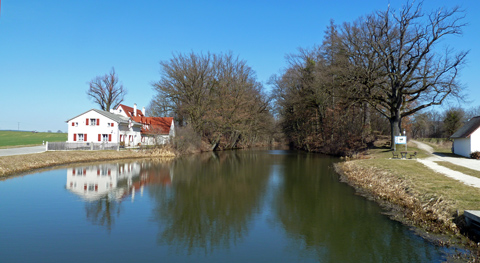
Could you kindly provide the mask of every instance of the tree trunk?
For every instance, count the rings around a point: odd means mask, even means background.
[[[390,119],[389,118],[391,129],[391,149],[394,149],[395,137],[395,136],[399,136],[401,133],[401,128],[400,130],[401,123],[401,119],[399,115],[400,114],[392,116]]]

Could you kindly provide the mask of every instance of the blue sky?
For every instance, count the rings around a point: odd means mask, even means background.
[[[373,11],[386,9],[388,4],[397,9],[406,1],[382,0],[359,1],[355,0],[317,1],[248,1],[164,1],[50,0],[2,0],[0,15],[0,103],[3,112],[0,116],[0,130],[11,129],[47,131],[67,130],[66,120],[97,106],[86,96],[87,82],[96,76],[108,73],[114,66],[121,82],[128,91],[123,103],[132,106],[136,102],[139,108],[147,106],[154,94],[151,83],[159,80],[159,62],[171,58],[173,52],[209,52],[216,53],[232,51],[256,71],[258,79],[268,88],[267,81],[272,74],[276,74],[286,65],[284,57],[289,53],[295,53],[298,47],[308,48],[322,42],[325,29],[331,18],[337,23],[350,22]],[[462,70],[460,81],[465,84],[471,104],[462,105],[466,108],[480,106],[480,89],[478,85],[480,70],[479,30],[480,26],[480,1],[468,0],[435,1],[431,0],[424,3],[424,11],[444,6],[449,7],[459,5],[467,10],[467,26],[462,37],[453,38],[443,43],[451,45],[458,50],[470,50],[467,67]]]

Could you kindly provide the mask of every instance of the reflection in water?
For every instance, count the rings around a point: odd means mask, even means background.
[[[338,178],[333,172],[330,165],[331,161],[326,158],[318,158],[318,154],[309,156],[296,156],[285,159],[282,164],[283,169],[278,169],[283,180],[276,191],[274,205],[275,212],[274,221],[278,221],[299,249],[315,253],[321,262],[392,262],[392,258],[396,262],[431,262],[430,248],[421,242],[412,242],[404,239],[406,229],[399,224],[390,222],[381,215],[378,206],[371,202],[366,202],[361,198],[352,198],[353,190],[337,183]]]
[[[110,163],[99,165],[84,166],[67,169],[67,179],[66,188],[87,201],[85,204],[85,208],[87,219],[96,225],[104,226],[110,231],[115,221],[115,217],[119,216],[122,210],[121,204],[128,196],[133,203],[138,190],[142,196],[145,184],[156,183],[168,184],[171,180],[171,176],[168,170],[161,176],[152,176],[148,172],[149,163],[133,162],[130,163]]]
[[[93,201],[105,198],[109,200],[116,200],[118,201],[125,197],[132,186],[133,178],[138,177],[140,173],[140,163],[111,163],[109,164],[95,165],[71,168],[67,169],[67,181],[66,188],[84,199],[88,201]]]
[[[269,242],[270,235],[279,235],[274,230],[280,229],[282,244],[266,245],[265,253],[272,257],[276,256],[275,250],[287,247],[301,258],[306,254],[309,260],[315,259],[324,262],[387,262],[394,258],[396,262],[422,262],[439,260],[438,251],[433,252],[432,248],[421,239],[413,240],[404,226],[391,222],[381,215],[378,205],[355,196],[351,188],[338,182],[338,177],[332,170],[332,159],[324,156],[284,151],[230,151],[191,156],[169,161],[151,160],[147,161],[116,163],[78,167],[67,169],[67,189],[84,199],[87,220],[93,224],[103,226],[110,232],[115,222],[123,211],[122,202],[129,199],[133,205],[136,195],[143,196],[144,190],[151,199],[142,199],[152,204],[152,219],[158,227],[157,242],[160,247],[174,248],[181,256],[201,253],[208,257],[223,253],[247,242],[247,251],[256,249],[254,244],[261,237]],[[257,223],[263,218],[268,221],[259,229],[266,237],[259,236],[250,228],[258,227]],[[257,239],[248,241],[253,235]]]
[[[154,201],[154,220],[158,222],[160,232],[158,236],[159,245],[166,244],[176,248],[179,253],[201,251],[206,254],[213,253],[215,249],[226,248],[242,239],[248,230],[248,224],[254,212],[258,211],[268,177],[269,167],[266,163],[265,155],[258,154],[254,152],[230,152],[226,153],[211,153],[177,160],[173,163],[175,178],[170,188],[157,184],[149,186],[149,193]],[[161,166],[151,167],[152,172],[162,170]]]

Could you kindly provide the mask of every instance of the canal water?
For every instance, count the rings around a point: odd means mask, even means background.
[[[417,236],[405,226],[384,216],[378,205],[356,195],[351,187],[340,182],[332,167],[336,159],[319,155],[285,151],[256,150],[252,151],[232,151],[191,156],[166,162],[157,160],[127,161],[80,165],[15,177],[0,182],[0,262],[244,262],[440,262],[446,258],[445,249],[437,247]]]

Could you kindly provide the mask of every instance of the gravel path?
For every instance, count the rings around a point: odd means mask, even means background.
[[[480,188],[480,178],[475,177],[458,172],[437,164],[436,162],[441,161],[445,161],[474,170],[479,171],[479,177],[480,175],[480,160],[471,159],[460,157],[449,157],[438,154],[433,153],[433,148],[426,144],[416,141],[412,141],[417,144],[417,147],[428,152],[431,156],[427,158],[423,159],[418,159],[416,160],[433,170],[437,172],[441,173],[449,177],[460,181],[468,185]]]

